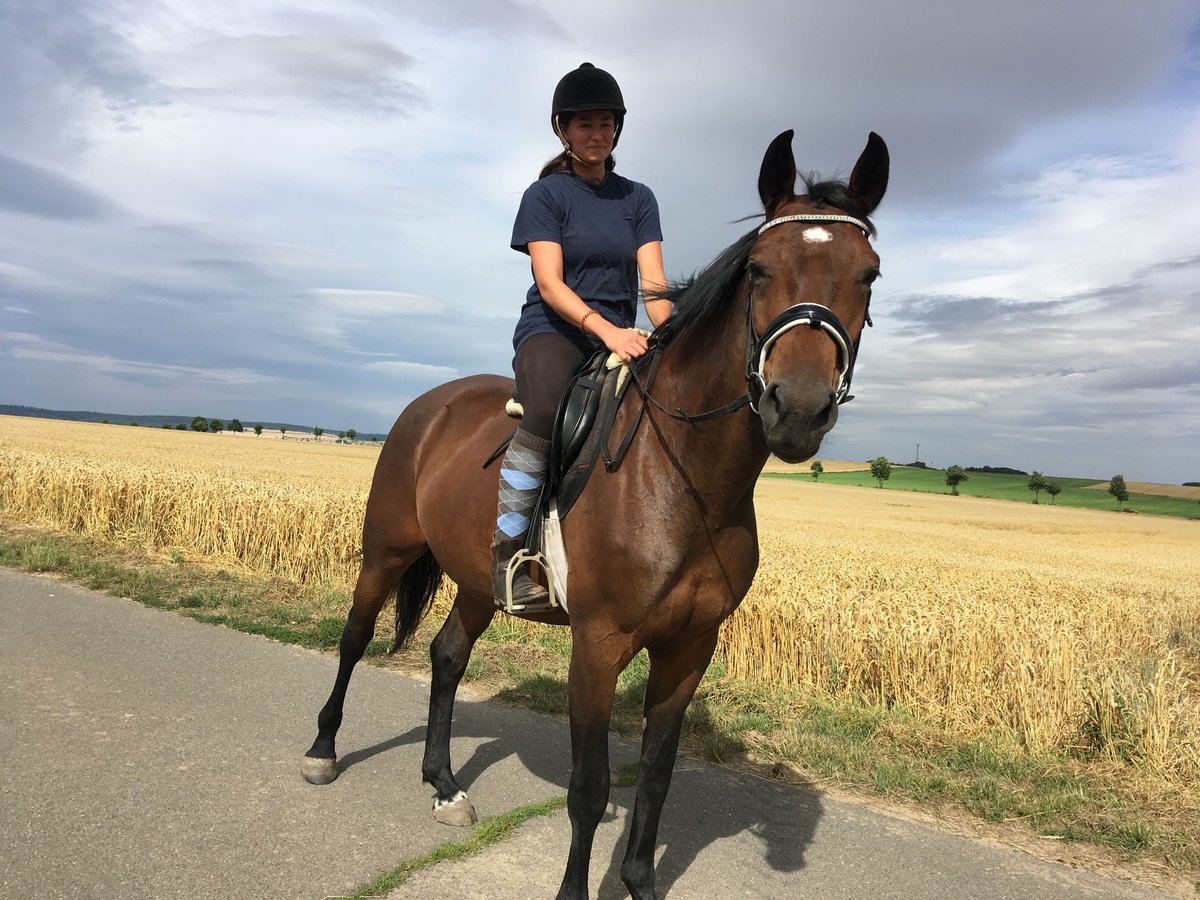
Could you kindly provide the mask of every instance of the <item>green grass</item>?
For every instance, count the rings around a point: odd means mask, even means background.
[[[971,472],[967,481],[959,484],[959,495],[1033,503],[1034,493],[1027,488],[1028,476]],[[1047,480],[1055,482],[1062,487],[1062,492],[1054,499],[1043,490],[1038,497],[1039,504],[1085,508],[1117,512],[1116,500],[1104,490],[1089,490],[1088,486],[1098,484],[1098,479],[1088,479],[1046,476]],[[890,478],[883,483],[883,490],[894,490],[937,493],[951,495],[951,489],[945,484],[945,470],[902,467],[893,467]],[[1140,513],[1200,519],[1200,501],[1143,494],[1132,494],[1125,505]],[[879,489],[879,483],[866,471],[822,474],[820,483],[858,486]],[[764,473],[763,478],[778,478],[811,482],[811,475],[799,473]]]
[[[989,822],[1023,821],[1037,833],[1106,847],[1122,858],[1151,858],[1200,876],[1200,828],[1186,798],[1150,796],[1123,769],[1078,755],[1029,756],[1009,734],[996,733],[970,743],[955,739],[900,708],[875,705],[847,697],[807,696],[781,689],[769,690],[732,680],[717,657],[685,716],[682,751],[790,783],[832,785],[950,814],[967,815]],[[309,590],[283,580],[240,577],[176,559],[149,556],[140,550],[92,542],[75,535],[42,532],[0,520],[0,565],[37,572],[55,572],[85,586],[205,622],[312,648],[335,649],[350,598],[324,586]],[[570,641],[568,629],[523,630],[500,618],[475,649],[468,673],[474,687],[502,702],[565,717]],[[426,619],[411,646],[387,658],[391,629],[387,610],[368,650],[370,661],[420,673],[428,672],[427,645],[441,623],[435,615]],[[644,653],[635,658],[619,681],[613,714],[613,731],[637,739],[649,662]],[[383,877],[398,878],[441,859],[477,850],[491,830],[407,864]],[[617,771],[614,784],[628,787],[636,778],[635,766]],[[501,816],[492,826],[501,835],[518,824]],[[364,892],[380,890],[374,882]]]
[[[566,806],[566,797],[556,797],[541,803],[521,807],[503,814],[485,819],[474,826],[471,836],[463,841],[444,844],[426,854],[407,861],[363,886],[350,897],[355,898],[384,897],[405,883],[414,873],[442,862],[466,858],[474,855],[486,848],[507,839],[513,832],[530,819],[550,814]]]

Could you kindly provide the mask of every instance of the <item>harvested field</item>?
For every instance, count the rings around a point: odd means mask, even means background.
[[[809,474],[812,461],[795,464],[786,463],[775,457],[771,457],[763,469],[764,473],[777,474]],[[861,471],[869,470],[870,464],[866,462],[821,459],[823,471],[828,473]]]

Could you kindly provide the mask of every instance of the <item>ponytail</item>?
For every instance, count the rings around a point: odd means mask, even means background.
[[[553,174],[561,172],[574,175],[574,166],[569,150],[565,150],[545,163],[538,177],[539,180]],[[615,167],[615,158],[610,154],[605,161],[605,172],[611,172]]]

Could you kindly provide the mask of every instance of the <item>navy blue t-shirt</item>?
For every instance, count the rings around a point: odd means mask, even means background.
[[[514,225],[511,248],[528,254],[528,244],[533,241],[553,241],[563,248],[563,280],[588,306],[619,327],[631,327],[636,319],[638,290],[637,249],[648,243],[662,240],[658,206],[653,193],[646,186],[609,172],[598,186],[569,173],[556,173],[534,182],[524,193]],[[563,319],[543,300],[535,282],[527,294],[514,335],[514,350],[531,335],[557,331],[577,341],[582,337],[596,344],[598,339],[582,333],[575,323]]]

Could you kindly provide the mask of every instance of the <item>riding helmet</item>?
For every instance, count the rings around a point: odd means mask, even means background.
[[[589,62],[584,62],[576,69],[566,74],[559,82],[554,92],[552,105],[551,124],[557,133],[557,121],[560,114],[568,112],[572,113],[596,110],[611,110],[614,114],[618,136],[620,131],[626,111],[621,91],[614,77],[606,71],[598,68]]]

